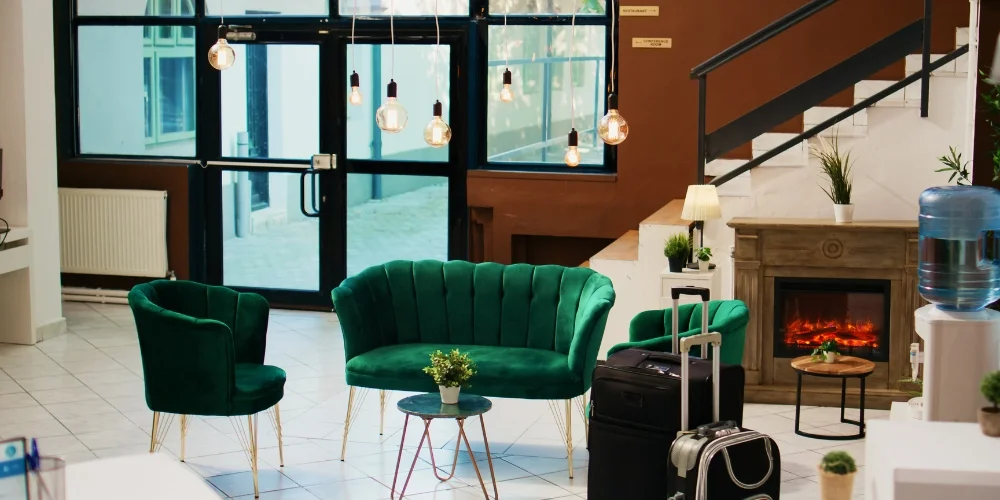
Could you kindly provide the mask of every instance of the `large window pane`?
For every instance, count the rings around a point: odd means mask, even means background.
[[[158,27],[128,26],[80,26],[78,44],[80,152],[86,154],[148,155],[182,157],[195,155],[196,115],[195,80],[195,54],[193,45],[178,43],[181,27],[166,26],[171,36],[163,37],[152,36]]]
[[[390,15],[391,0],[341,0],[339,8],[341,15],[349,16],[356,12],[359,15]],[[435,12],[435,0],[395,0],[395,16],[433,16]],[[437,0],[437,11],[439,15],[469,15],[469,0]]]
[[[575,127],[579,134],[579,144],[585,165],[603,165],[603,143],[596,135],[597,123],[604,111],[605,85],[605,28],[601,26],[577,26],[572,66],[568,63],[571,50],[571,26],[508,26],[505,40],[502,26],[490,26],[489,47],[487,153],[489,162],[525,162],[562,164],[567,144],[567,136],[574,122],[570,107],[571,97],[575,103]],[[508,60],[512,76],[513,102],[506,103],[499,101],[498,94],[502,86],[502,75]]]
[[[195,11],[194,6],[195,0],[76,0],[78,15],[85,16],[97,15],[112,16],[193,16]]]
[[[206,14],[211,15],[240,16],[242,15],[257,16],[286,15],[293,16],[326,16],[329,12],[329,0],[206,0],[205,4]]]
[[[605,14],[606,0],[489,0],[490,15],[502,15],[506,12],[513,15],[520,14],[545,14],[572,15],[575,7],[578,15],[590,15]]]
[[[433,149],[424,140],[424,129],[431,119],[435,100],[440,100],[443,105],[443,119],[450,123],[450,48],[444,45],[439,48],[436,73],[434,69],[435,45],[396,45],[394,49],[389,45],[359,45],[355,47],[348,46],[348,75],[344,75],[347,82],[351,71],[357,71],[361,79],[363,102],[361,106],[348,106],[347,134],[348,140],[348,157],[358,159],[425,161],[447,162],[449,146]],[[397,82],[399,102],[407,109],[408,122],[400,133],[386,133],[377,128],[374,117],[376,109],[386,100],[386,88],[392,78]],[[395,77],[392,69],[393,49],[395,53]]]
[[[315,45],[300,45],[232,44],[236,54],[236,64],[221,73],[222,116],[221,139],[223,156],[233,157],[296,159],[307,159],[319,152],[319,47]]]
[[[362,174],[347,174],[348,213],[347,218],[347,275],[352,276],[371,266],[394,260],[419,260],[423,259],[448,260],[448,179],[444,177]]]
[[[224,171],[221,198],[223,207],[223,285],[299,290],[319,290],[319,219],[305,217],[301,211],[301,175],[297,173]],[[306,197],[314,189],[315,176],[306,176]]]

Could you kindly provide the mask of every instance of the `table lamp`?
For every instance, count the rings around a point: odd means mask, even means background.
[[[682,211],[681,218],[695,223],[695,227],[699,232],[699,248],[704,247],[704,221],[721,218],[721,208],[716,186],[709,184],[703,185],[689,185],[687,191]],[[693,259],[693,250],[688,268],[697,269],[697,264]],[[710,269],[715,267],[714,263],[710,265]]]

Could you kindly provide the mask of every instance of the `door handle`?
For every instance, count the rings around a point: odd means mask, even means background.
[[[320,211],[316,204],[316,197],[315,186],[311,186],[311,203],[313,212],[308,212],[306,205],[306,182],[307,176],[314,175],[317,173],[315,169],[307,169],[300,175],[300,210],[304,216],[315,218],[320,216]]]

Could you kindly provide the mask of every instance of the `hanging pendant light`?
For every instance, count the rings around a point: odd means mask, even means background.
[[[224,36],[228,30],[224,25],[220,25],[218,29],[218,40],[210,49],[208,55],[208,59],[211,66],[216,69],[221,71],[232,67],[235,62],[236,56],[234,49],[230,46]]]
[[[581,156],[578,147],[578,134],[574,127],[568,135],[568,146],[567,151],[564,157],[564,160],[567,165],[571,167],[577,167],[581,162]]]
[[[505,70],[503,74],[503,87],[499,95],[499,99],[503,102],[512,102],[514,97],[511,87],[512,81],[512,74],[509,68],[509,46],[507,40],[507,15],[509,11],[509,0],[506,3],[506,9],[504,15],[503,37],[505,61]]]
[[[391,57],[391,77],[390,82],[387,86],[387,99],[385,103],[376,110],[376,122],[378,127],[385,132],[396,133],[401,132],[407,123],[408,117],[406,109],[398,102],[397,95],[397,85],[393,78],[394,74],[394,26],[393,22],[394,12],[394,0],[390,2],[390,23]]]
[[[512,75],[509,69],[506,69],[503,74],[503,87],[500,93],[500,100],[503,102],[512,102],[514,97],[511,89]]]
[[[432,147],[438,148],[443,147],[450,142],[452,135],[452,131],[449,125],[443,120],[442,115],[443,107],[440,101],[436,101],[433,106],[433,117],[425,129],[424,134],[424,139],[426,143]]]
[[[358,106],[362,104],[362,95],[359,89],[360,85],[360,78],[354,69],[356,62],[355,35],[355,25],[357,9],[357,0],[354,0],[354,11],[352,15],[351,47],[352,49],[352,73],[350,77],[351,92],[348,100],[351,105]]]
[[[617,145],[623,142],[627,138],[628,132],[628,124],[621,115],[618,109],[618,97],[615,91],[615,86],[617,75],[615,64],[615,39],[616,9],[614,5],[609,5],[612,10],[611,35],[610,91],[608,99],[608,113],[602,117],[598,124],[598,134],[604,143],[611,145]]]

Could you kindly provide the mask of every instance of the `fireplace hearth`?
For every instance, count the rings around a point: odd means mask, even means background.
[[[836,340],[842,354],[860,357],[874,361],[887,361],[889,323],[890,281],[884,280],[809,278],[775,278],[774,319],[775,332],[773,336],[775,358],[792,358],[809,354],[827,340]]]

